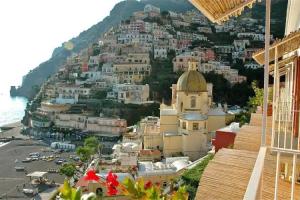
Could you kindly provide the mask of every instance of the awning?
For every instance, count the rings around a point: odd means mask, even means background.
[[[43,172],[37,171],[29,174],[27,174],[27,177],[40,178],[42,178],[46,173],[47,175],[47,172]]]
[[[247,7],[252,8],[253,3],[257,2],[255,1],[257,0],[189,0],[196,8],[210,20],[215,23],[221,24],[222,22],[227,21],[230,17],[235,16],[235,17],[241,15],[241,14],[246,6]]]
[[[269,52],[269,61],[271,62],[275,60],[275,50],[277,47],[277,58],[280,58],[287,54],[288,54],[295,51],[300,48],[300,30],[299,30],[296,32],[292,33],[280,40],[275,41],[270,47]],[[264,49],[258,51],[253,54],[253,59],[258,63],[261,65],[263,65],[265,61],[264,60],[265,55],[265,51]]]

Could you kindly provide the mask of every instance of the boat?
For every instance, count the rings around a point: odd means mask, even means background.
[[[25,169],[25,167],[23,166],[16,166],[15,169],[17,171],[24,171]]]
[[[21,161],[24,163],[27,163],[32,161],[32,159],[31,158],[27,158]]]
[[[23,193],[26,194],[34,195],[38,193],[37,189],[25,189],[27,188],[23,189]]]

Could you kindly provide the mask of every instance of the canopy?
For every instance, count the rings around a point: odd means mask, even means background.
[[[43,172],[38,171],[31,173],[27,175],[27,177],[40,178],[42,178],[46,173],[47,175],[47,172]]]
[[[221,24],[222,22],[226,21],[230,18],[229,17],[242,15],[241,14],[245,7],[247,7],[251,8],[253,4],[256,0],[188,0],[200,11],[210,20],[215,23]]]
[[[300,30],[297,31],[292,33],[280,40],[275,41],[271,46],[269,50],[269,61],[271,62],[275,60],[277,58],[275,57],[279,58],[283,57],[285,55],[295,51],[300,48]],[[259,51],[254,53],[253,55],[253,59],[254,59],[261,65],[263,65],[265,61],[264,59],[265,53],[265,49],[263,49]],[[275,50],[277,47],[277,56],[275,54]]]

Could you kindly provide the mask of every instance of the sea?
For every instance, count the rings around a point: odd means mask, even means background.
[[[10,97],[9,92],[9,86],[4,89],[0,90],[0,127],[4,125],[10,124],[13,123],[20,121],[23,117],[25,113],[26,103],[27,105],[27,99],[22,97]]]

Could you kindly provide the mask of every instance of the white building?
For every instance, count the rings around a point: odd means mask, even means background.
[[[55,117],[54,123],[56,127],[62,128],[73,129],[78,129],[91,132],[97,134],[104,134],[112,136],[120,136],[124,133],[126,132],[127,123],[126,120],[122,119],[107,118],[99,117],[93,117],[87,116],[80,114],[57,114]]]
[[[117,84],[113,86],[113,90],[107,94],[107,98],[114,99],[118,100],[118,102],[122,102],[126,104],[140,104],[147,103],[149,99],[149,90],[150,92],[149,86],[148,84],[144,85],[123,84],[122,84]]]
[[[131,32],[133,33],[122,33],[118,35],[117,40],[119,44],[123,44],[140,43],[149,43],[153,41],[153,36],[151,34],[145,33],[137,33]]]
[[[189,157],[173,157],[171,158],[167,158],[161,162],[138,162],[138,166],[137,177],[143,178],[144,180],[149,181],[156,183],[161,183],[162,187],[166,187],[169,183],[177,177],[179,177],[185,168],[189,166],[192,163],[189,161]]]
[[[141,143],[129,142],[124,142],[120,144],[115,144],[112,149],[113,149],[113,160],[116,161],[120,162],[121,166],[137,166],[138,158],[138,152],[142,149],[142,145]]]
[[[260,64],[254,63],[246,63],[244,66],[245,68],[250,69],[257,69],[263,67],[259,65]]]
[[[199,27],[197,28],[199,32],[203,33],[207,33],[208,34],[212,33],[212,31],[211,27],[207,26],[202,26],[204,27]]]
[[[82,97],[89,97],[91,94],[91,89],[78,86],[58,86],[56,89],[58,95],[56,96],[56,100],[55,98],[57,104],[73,104],[77,103],[79,98]]]
[[[166,59],[167,57],[168,48],[163,46],[155,46],[154,49],[154,59],[163,58],[161,59]]]
[[[149,4],[147,4],[144,8],[144,12],[147,13],[153,12],[156,13],[160,13],[160,8],[154,6]]]
[[[99,64],[99,56],[90,56],[88,64],[90,66],[98,66]]]

